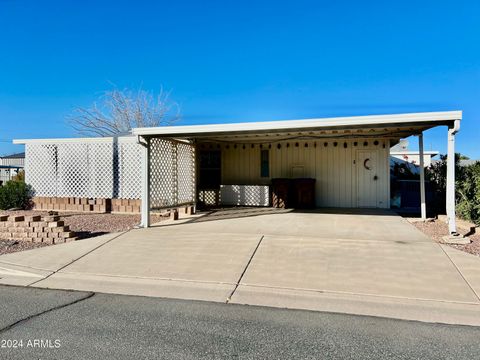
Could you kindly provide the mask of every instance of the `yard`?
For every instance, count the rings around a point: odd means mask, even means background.
[[[444,222],[440,220],[436,219],[437,220],[424,222],[419,221],[415,221],[411,222],[415,225],[415,227],[424,233],[438,243],[442,243],[442,237],[448,235],[448,225]],[[468,236],[472,243],[465,245],[459,245],[449,244],[449,246],[462,251],[478,256],[480,256],[480,235],[478,229],[474,235]]]
[[[108,213],[104,214],[92,213],[60,213],[61,220],[65,222],[65,225],[69,226],[71,231],[74,231],[79,239],[83,239],[109,233],[125,231],[134,227],[140,223],[140,215],[135,214],[131,215],[123,214],[112,214]],[[0,239],[0,255],[10,253],[51,245],[44,243]],[[0,215],[47,215],[47,211],[0,211]],[[152,214],[152,223],[165,219],[165,215],[156,214]]]

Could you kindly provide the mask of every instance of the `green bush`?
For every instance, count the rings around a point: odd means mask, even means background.
[[[33,192],[31,186],[21,181],[14,181],[12,180],[7,182],[4,186],[0,187],[0,209],[5,210],[15,208],[28,209],[31,205]]]
[[[462,174],[462,178],[456,183],[457,207],[458,216],[467,220],[480,224],[480,162],[465,167]]]
[[[456,198],[456,206],[457,216],[464,219],[480,224],[480,162],[467,166],[459,166],[459,160],[463,157],[459,154],[455,155],[455,176]],[[440,155],[440,160],[433,164],[428,170],[426,174],[428,179],[434,184],[435,196],[432,205],[437,214],[445,213],[447,159],[446,155]]]

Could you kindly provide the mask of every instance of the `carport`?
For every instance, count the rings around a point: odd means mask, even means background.
[[[142,225],[148,228],[151,209],[219,201],[227,205],[270,206],[270,182],[276,178],[307,178],[315,180],[315,207],[365,208],[390,208],[389,149],[401,139],[413,135],[418,137],[421,163],[420,169],[421,217],[426,219],[425,180],[423,161],[423,132],[437,126],[446,126],[448,146],[447,211],[450,234],[456,234],[454,173],[455,135],[459,130],[462,111],[418,113],[281,121],[142,128],[132,129],[142,147]]]

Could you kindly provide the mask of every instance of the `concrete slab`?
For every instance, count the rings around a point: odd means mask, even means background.
[[[441,245],[442,248],[461,273],[463,277],[476,294],[480,301],[480,258],[476,256],[458,250],[446,245]]]
[[[29,250],[0,256],[0,263],[2,266],[17,265],[34,269],[51,271],[55,271],[84,255],[99,246],[123,234],[123,233],[114,233],[77,241]]]
[[[67,289],[108,293],[130,295],[197,300],[219,302],[225,302],[228,297],[232,292],[235,286],[234,284],[225,284],[208,282],[188,281],[169,280],[149,278],[127,277],[94,275],[79,273],[64,273],[60,272],[36,284],[35,287],[55,289]]]
[[[328,209],[323,209],[318,211],[294,212],[267,212],[264,216],[260,210],[252,210],[253,216],[245,216],[249,213],[242,212],[236,217],[228,213],[224,216],[209,215],[188,221],[178,225],[165,226],[171,228],[181,227],[183,231],[195,231],[199,233],[225,233],[303,236],[330,239],[334,238],[347,239],[359,239],[396,242],[408,240],[410,242],[431,242],[431,240],[413,226],[393,212],[382,210],[369,210],[368,212],[356,209],[335,209],[335,211]]]
[[[51,274],[51,271],[40,270],[21,266],[8,264],[4,264],[0,263],[0,284],[7,285],[26,286],[39,280]]]
[[[476,303],[478,299],[437,243],[429,242],[406,242],[345,240],[333,239],[322,239],[306,237],[265,236],[240,284],[247,285],[308,290],[341,292],[346,293],[417,299]]]
[[[79,260],[62,270],[63,273],[93,274],[100,275],[139,277],[147,278],[200,281],[235,284],[238,280],[259,241],[261,236],[257,235],[186,232],[177,227],[174,228],[156,228],[132,230],[125,236],[103,246],[87,256]]]

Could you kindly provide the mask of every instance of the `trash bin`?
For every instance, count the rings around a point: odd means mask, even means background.
[[[296,208],[303,209],[310,209],[315,207],[315,178],[298,178],[293,180],[291,195],[291,205]]]
[[[273,178],[272,181],[272,207],[279,208],[287,208],[290,206],[289,201],[290,188],[291,180],[286,178]]]

